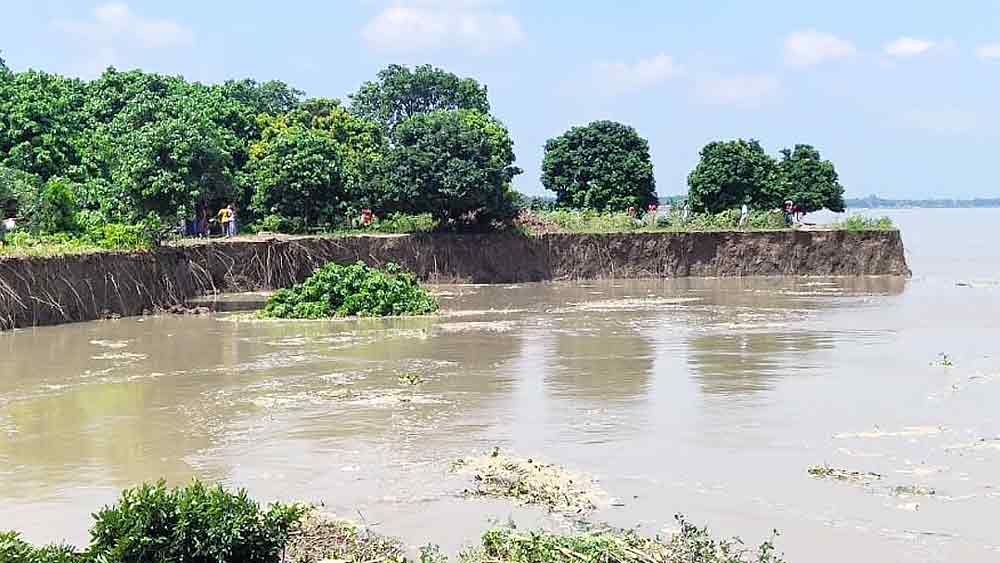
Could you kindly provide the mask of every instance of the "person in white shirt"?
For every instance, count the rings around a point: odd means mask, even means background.
[[[6,245],[6,236],[8,232],[12,232],[16,227],[16,222],[14,218],[7,218],[0,225],[0,246]]]

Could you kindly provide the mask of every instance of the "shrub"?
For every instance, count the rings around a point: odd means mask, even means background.
[[[412,274],[404,273],[394,264],[390,264],[383,270],[372,268],[360,262],[351,265],[328,264],[319,269],[303,283],[288,289],[279,290],[270,298],[261,314],[265,318],[304,319],[318,319],[339,316],[386,316],[427,314],[436,311],[438,307],[436,300],[422,288]]]
[[[383,219],[380,219],[365,230],[380,233],[425,233],[432,232],[438,229],[440,221],[430,214],[409,215],[400,213],[394,213]]]
[[[555,192],[559,206],[604,211],[624,211],[631,207],[643,209],[656,201],[654,176],[648,143],[630,126],[610,121],[597,121],[586,126],[572,128],[564,134],[546,143],[541,180],[545,188]]]
[[[36,548],[23,541],[16,532],[2,532],[0,536],[0,562],[7,563],[82,563],[82,557],[76,554],[72,546],[60,545],[51,545],[40,548]]]
[[[838,221],[833,224],[833,228],[838,230],[859,231],[887,231],[898,230],[893,222],[889,217],[873,218],[860,215],[853,215],[841,221]]]
[[[137,488],[125,490],[116,505],[105,508],[96,514],[89,554],[94,560],[110,563],[157,563],[168,561],[195,563],[274,563],[278,560],[291,532],[305,513],[305,509],[295,505],[273,505],[265,511],[242,490],[233,494],[219,487],[209,487],[197,481],[186,487],[170,489],[161,481],[154,485],[145,484]]]
[[[42,187],[32,220],[32,226],[34,231],[47,234],[77,231],[76,215],[78,211],[78,205],[75,193],[77,188],[70,181],[60,178],[52,178]]]

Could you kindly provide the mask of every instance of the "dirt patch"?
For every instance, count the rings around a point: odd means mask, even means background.
[[[587,513],[597,508],[597,503],[605,494],[591,477],[570,471],[556,465],[541,463],[529,458],[519,458],[502,453],[497,448],[491,454],[458,459],[451,466],[453,472],[470,476],[475,483],[474,487],[465,491],[465,495],[491,497],[515,500],[523,504],[543,506],[551,512],[574,514]]]

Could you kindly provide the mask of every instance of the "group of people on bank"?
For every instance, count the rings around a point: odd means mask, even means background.
[[[239,226],[235,204],[227,204],[212,216],[207,208],[201,210],[194,220],[186,221],[178,228],[181,235],[200,238],[207,238],[213,235],[218,235],[228,238],[237,236],[239,232]]]

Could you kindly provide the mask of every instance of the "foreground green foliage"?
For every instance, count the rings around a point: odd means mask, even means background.
[[[195,563],[274,563],[279,559],[292,531],[304,513],[304,509],[297,506],[274,505],[265,511],[242,490],[232,494],[219,487],[209,487],[197,481],[186,487],[171,489],[161,482],[124,491],[116,505],[104,508],[95,515],[89,554],[94,560],[127,563],[158,563],[168,561],[183,561]]]
[[[51,546],[35,548],[25,543],[14,533],[0,533],[0,561],[7,563],[154,563],[175,562],[198,563],[278,563],[287,543],[307,511],[302,506],[275,504],[264,510],[242,490],[232,493],[218,487],[210,487],[196,481],[187,487],[169,488],[162,481],[154,485],[145,484],[134,489],[125,490],[116,504],[104,508],[95,514],[89,547],[79,554],[70,546]]]
[[[464,563],[484,563],[500,561],[506,563],[571,563],[594,562],[641,563],[780,563],[784,560],[775,550],[773,541],[767,541],[756,549],[747,549],[739,539],[715,540],[706,528],[700,528],[677,516],[679,530],[667,540],[645,537],[634,531],[609,531],[566,535],[498,529],[486,533],[482,539],[482,547],[465,551],[460,558]]]
[[[385,269],[376,269],[359,262],[351,265],[328,264],[319,269],[303,283],[277,292],[270,298],[260,316],[264,318],[281,319],[317,319],[352,316],[389,316],[430,314],[438,309],[437,302],[418,282],[412,274],[404,273],[394,264],[388,264]]]
[[[610,121],[597,121],[583,127],[574,127],[559,137],[550,140],[546,143],[542,175],[542,182],[546,189],[555,192],[558,204],[564,207],[602,211],[624,211],[631,207],[641,211],[656,201],[655,184],[648,143],[630,126]]]

